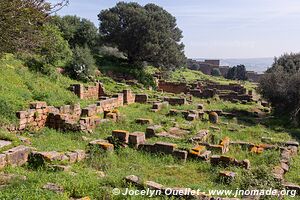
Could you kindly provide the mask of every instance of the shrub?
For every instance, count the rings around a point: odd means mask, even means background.
[[[216,68],[214,68],[213,70],[212,68],[211,75],[214,76],[222,76],[221,71],[220,73],[220,69]]]
[[[72,78],[79,80],[85,81],[92,80],[95,73],[96,68],[95,65],[95,61],[89,49],[90,48],[84,47],[85,48],[80,47],[76,47],[73,51],[73,57],[71,61],[67,66],[66,70]]]
[[[285,54],[279,58],[275,58],[274,62],[271,68],[268,69],[261,79],[259,85],[259,90],[263,97],[269,101],[275,109],[277,114],[288,114],[291,118],[297,125],[300,119],[299,110],[300,112],[300,70],[299,72],[300,64],[300,54]]]

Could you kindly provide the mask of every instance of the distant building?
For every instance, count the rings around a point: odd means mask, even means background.
[[[249,81],[254,82],[259,82],[259,80],[262,75],[263,74],[258,74],[257,72],[251,71],[247,71],[247,74],[246,75]]]
[[[189,69],[200,71],[205,74],[210,75],[212,74],[212,70],[216,68],[220,70],[221,74],[225,77],[227,75],[228,71],[231,68],[228,66],[220,66],[220,60],[214,60],[208,59],[210,60],[199,61],[191,59],[188,59],[188,65]],[[257,72],[251,71],[247,71],[247,73],[246,75],[249,81],[254,82],[258,82],[262,74],[258,74]]]
[[[203,73],[209,75],[211,75],[213,69],[217,68],[218,69],[219,69],[223,77],[224,76],[227,74],[227,73],[229,69],[229,66],[220,66],[220,60],[210,60],[198,61],[190,59],[188,61],[188,65],[190,69],[195,70],[201,71]]]

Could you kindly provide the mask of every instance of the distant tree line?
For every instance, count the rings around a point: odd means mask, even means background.
[[[226,78],[232,80],[247,80],[247,74],[246,67],[243,65],[238,65],[230,68],[229,69],[225,77]]]

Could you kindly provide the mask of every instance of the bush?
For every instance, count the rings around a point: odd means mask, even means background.
[[[94,78],[96,68],[95,65],[95,61],[89,49],[90,48],[84,47],[85,48],[79,47],[75,47],[73,51],[73,57],[71,62],[67,65],[66,70],[72,78],[74,78],[78,80],[86,81],[91,80]]]
[[[221,71],[220,73],[220,69],[216,68],[214,68],[213,70],[212,68],[211,75],[214,76],[222,76]]]
[[[243,65],[239,65],[235,66],[229,69],[226,75],[226,78],[232,80],[246,80],[248,79],[246,75],[247,74],[246,67]]]
[[[72,56],[72,52],[67,41],[62,37],[62,34],[56,26],[52,25],[45,25],[43,28],[42,33],[44,40],[40,48],[39,53],[42,57],[42,62],[46,64],[57,65],[64,65],[71,60]]]
[[[300,121],[300,117],[299,113],[300,109],[300,61],[300,54],[286,54],[277,59],[275,59],[272,67],[268,69],[261,79],[259,85],[259,90],[263,97],[269,101],[275,109],[276,114],[288,114],[291,118],[296,124]]]

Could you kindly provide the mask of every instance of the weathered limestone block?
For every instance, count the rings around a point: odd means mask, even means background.
[[[150,189],[153,190],[161,190],[165,187],[164,186],[160,184],[153,181],[145,181],[144,183],[145,187]]]
[[[125,182],[129,184],[131,184],[137,186],[142,186],[143,184],[143,183],[139,177],[134,175],[130,175],[125,177]]]
[[[75,163],[77,160],[77,153],[75,152],[66,152],[65,155],[67,156],[70,163]]]
[[[89,144],[90,147],[94,147],[105,150],[106,151],[113,151],[114,149],[114,145],[110,143],[106,142],[102,140],[93,140],[95,141],[91,141]]]
[[[154,145],[156,149],[157,152],[159,152],[167,154],[172,154],[175,149],[177,145],[175,144],[163,142],[156,142]]]
[[[31,102],[30,105],[30,109],[42,109],[47,107],[47,103],[42,101],[38,101],[34,102]]]
[[[0,149],[1,149],[8,146],[12,144],[12,142],[5,140],[0,140]]]
[[[230,145],[239,146],[240,146],[244,149],[250,149],[256,145],[253,143],[241,141],[230,141]]]
[[[153,122],[153,120],[151,119],[139,118],[134,121],[138,124],[144,125],[147,124],[152,124]]]
[[[183,160],[185,162],[187,158],[188,154],[188,152],[183,150],[179,150],[175,149],[172,154],[174,157],[180,160]]]
[[[79,162],[85,159],[86,157],[86,152],[83,150],[75,150],[72,152],[76,152],[77,154],[77,162]]]
[[[162,127],[159,125],[155,125],[153,126],[147,127],[146,132],[146,138],[154,137],[155,135],[161,131]]]
[[[234,180],[236,176],[236,173],[229,171],[221,171],[220,170],[219,175],[220,178],[225,180],[226,181],[230,182]]]
[[[284,169],[281,168],[281,166],[275,166],[272,171],[274,178],[279,179],[277,180],[282,180],[285,178],[283,177],[285,172]]]
[[[120,142],[127,143],[128,143],[129,136],[129,132],[124,130],[113,130],[112,133],[112,137],[117,138]]]
[[[166,101],[171,105],[182,105],[186,104],[186,99],[184,98],[170,97],[164,97],[164,101]]]
[[[207,149],[217,154],[224,154],[225,153],[224,148],[222,145],[216,145],[210,144],[212,145],[207,146]]]
[[[186,120],[190,121],[194,121],[194,120],[198,119],[198,115],[193,113],[190,113],[186,118]]]
[[[197,109],[202,110],[204,109],[204,105],[202,104],[198,104],[197,107]]]
[[[136,147],[141,144],[144,144],[146,140],[145,135],[145,133],[143,132],[132,132],[134,133],[130,133],[129,136],[129,144],[136,146]]]
[[[209,115],[209,120],[210,122],[216,124],[214,123],[218,123],[218,118],[219,118],[217,113],[215,112],[210,112]]]
[[[151,144],[140,144],[138,147],[139,150],[141,150],[152,153],[156,153],[156,149],[155,145]]]
[[[45,184],[42,188],[43,189],[49,190],[56,193],[62,193],[64,192],[64,188],[63,187],[53,183],[49,183]]]
[[[300,185],[292,184],[294,183],[284,182],[282,185],[284,188],[291,191],[291,190],[295,190],[298,196],[299,194],[300,196]]]
[[[0,170],[4,168],[6,165],[6,155],[4,154],[0,154]]]
[[[9,165],[16,166],[20,166],[26,163],[28,159],[29,154],[31,150],[31,148],[21,145],[16,147],[15,147],[4,152],[4,153],[6,156],[7,164]]]
[[[118,121],[117,120],[117,114],[115,113],[110,112],[106,114],[105,117],[107,119],[109,119],[113,121],[114,122]]]
[[[210,152],[212,151],[205,151],[205,152],[199,155],[198,158],[205,161],[209,160],[212,153]]]
[[[197,146],[192,148],[189,152],[189,156],[193,158],[197,157],[202,154],[206,151],[206,146],[197,145]]]
[[[135,97],[135,102],[138,103],[147,103],[148,99],[148,95],[146,94],[136,94]]]
[[[157,103],[153,103],[151,111],[152,110],[153,112],[157,112],[164,108],[168,106],[169,103],[167,102],[155,102]]]
[[[190,140],[188,141],[195,142],[202,142],[206,141],[209,135],[209,130],[200,130],[194,137],[190,138]]]

